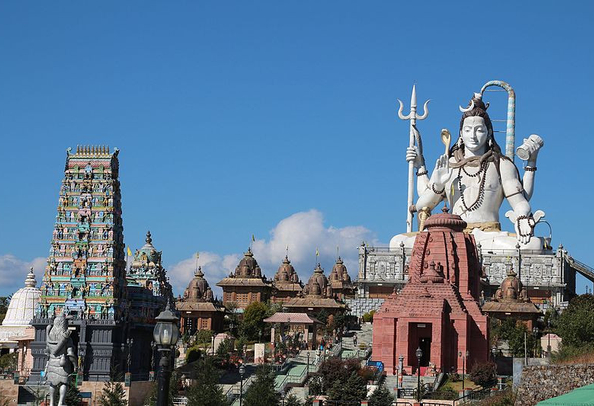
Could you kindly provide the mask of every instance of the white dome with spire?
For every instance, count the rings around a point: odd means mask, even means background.
[[[2,326],[27,326],[34,317],[34,313],[41,296],[41,291],[36,287],[37,283],[33,271],[32,267],[25,281],[25,286],[13,294],[5,317],[2,323]]]

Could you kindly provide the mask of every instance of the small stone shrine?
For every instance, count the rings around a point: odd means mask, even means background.
[[[462,371],[464,360],[458,355],[469,353],[466,365],[486,361],[488,357],[488,318],[479,307],[481,269],[473,236],[462,232],[467,225],[459,216],[444,212],[430,217],[425,224],[425,230],[417,235],[412,252],[409,283],[398,293],[394,292],[383,304],[374,317],[373,342],[373,360],[383,362],[387,373],[396,374],[399,355],[404,357],[404,370],[408,373],[415,373],[417,367],[434,366],[436,372]],[[415,353],[418,347],[423,351],[419,366]]]
[[[201,267],[199,267],[187,287],[182,298],[177,301],[176,306],[177,310],[181,313],[181,324],[180,328],[181,334],[194,334],[199,330],[211,330],[217,333],[223,331],[223,326],[225,309],[219,302],[215,301],[212,290],[204,277]]]
[[[500,287],[496,292],[492,300],[484,303],[481,309],[490,316],[502,320],[509,318],[513,318],[516,320],[521,320],[529,330],[532,330],[534,323],[541,313],[538,309],[530,300],[525,289],[510,264],[507,272],[507,276],[503,281]]]

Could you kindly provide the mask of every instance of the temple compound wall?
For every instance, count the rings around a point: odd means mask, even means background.
[[[521,281],[526,288],[531,301],[544,310],[549,307],[564,308],[575,293],[576,272],[580,272],[591,279],[594,275],[588,275],[588,267],[573,259],[561,245],[557,250],[542,251],[481,249],[478,245],[479,257],[483,272],[481,288],[483,292],[482,297],[488,300],[495,292],[507,275],[506,271],[511,263]],[[379,247],[363,245],[359,246],[358,295],[356,299],[346,300],[351,312],[359,317],[372,310],[376,310],[393,291],[402,289],[409,280],[409,266],[412,250],[403,246],[399,248]]]
[[[580,387],[594,383],[594,364],[575,364],[571,365],[528,366],[523,368],[520,385],[518,386],[516,406],[531,406],[536,404],[541,401],[562,395]]]

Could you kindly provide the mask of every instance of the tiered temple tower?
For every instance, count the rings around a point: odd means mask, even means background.
[[[290,299],[283,306],[294,312],[300,312],[307,313],[311,315],[315,315],[324,309],[329,314],[335,314],[346,309],[346,306],[335,298],[331,283],[325,275],[323,270],[320,264],[318,264],[308,282],[304,287],[300,295]]]
[[[279,267],[274,277],[273,284],[273,291],[271,300],[276,303],[283,303],[288,301],[292,298],[297,296],[303,290],[303,285],[299,279],[299,277],[293,266],[287,256],[286,256],[282,263]]]
[[[201,268],[198,268],[184,293],[183,298],[179,298],[176,304],[176,309],[182,313],[180,330],[182,334],[194,334],[199,330],[211,330],[217,333],[223,331],[224,323],[225,309],[219,301],[215,300],[212,290],[204,276]]]
[[[119,166],[117,149],[112,153],[107,146],[78,146],[75,153],[68,149],[64,177],[60,190],[55,227],[53,232],[47,266],[42,282],[40,303],[32,323],[35,327],[35,340],[31,347],[34,359],[32,373],[33,380],[45,367],[46,361],[45,346],[46,328],[54,316],[64,313],[70,318],[69,325],[76,327],[71,336],[76,346],[79,365],[85,379],[109,379],[111,369],[123,371],[123,356],[127,337],[123,328],[127,315],[127,299],[120,186],[118,175]]]
[[[264,302],[269,299],[272,286],[262,274],[261,269],[253,255],[250,247],[237,266],[234,272],[216,284],[222,288],[223,292],[223,305],[233,304],[240,309],[244,309],[250,304],[254,302]]]
[[[395,292],[383,304],[374,316],[373,343],[374,360],[382,361],[388,374],[396,374],[399,357],[403,357],[403,369],[410,374],[420,366],[422,375],[426,366],[435,373],[454,370],[460,372],[467,366],[486,361],[489,353],[487,325],[489,320],[479,307],[481,266],[474,237],[462,232],[467,225],[459,216],[443,212],[430,217],[425,224],[426,229],[417,235],[413,248],[409,274],[411,279],[399,293]],[[415,353],[419,347],[423,352],[419,364]]]
[[[127,293],[129,305],[129,319],[135,323],[146,324],[146,323],[153,324],[155,319],[158,315],[165,307],[167,301],[173,302],[172,288],[167,279],[165,271],[162,265],[162,252],[156,250],[152,243],[152,236],[149,230],[146,235],[145,243],[143,247],[135,252],[132,263],[126,274],[127,286]]]
[[[107,147],[79,147],[74,154],[68,151],[65,174],[60,192],[57,216],[46,269],[41,288],[42,294],[38,315],[42,317],[51,317],[64,313],[75,319],[93,319],[114,320],[122,317],[125,282],[124,276],[125,268],[120,187],[118,179],[118,149],[111,154]]]

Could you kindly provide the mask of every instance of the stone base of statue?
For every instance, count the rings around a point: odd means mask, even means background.
[[[527,243],[522,243],[518,241],[516,234],[505,231],[496,230],[490,231],[483,231],[483,229],[477,227],[466,231],[474,236],[475,241],[478,247],[484,252],[491,250],[515,250],[518,246],[523,250],[528,250],[532,252],[539,251],[543,253],[548,250],[550,243],[550,239],[542,237],[532,236]],[[399,249],[403,243],[405,248],[412,248],[415,238],[418,233],[405,233],[394,236],[390,241],[389,247],[394,250]]]

